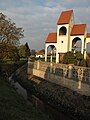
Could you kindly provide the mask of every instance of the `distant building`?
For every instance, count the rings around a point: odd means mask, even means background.
[[[55,32],[49,33],[46,39],[45,44],[45,61],[47,61],[48,49],[50,47],[51,47],[51,51],[53,51],[53,49],[55,50],[56,48],[56,63],[57,63],[62,60],[63,57],[66,52],[71,51],[76,52],[77,50],[81,50],[80,51],[84,56],[85,60],[86,58],[86,50],[87,48],[86,47],[88,42],[89,44],[90,40],[90,33],[87,33],[87,25],[85,24],[75,24],[74,19],[74,15],[73,10],[69,10],[67,11],[63,11],[60,16],[57,22],[57,31]],[[78,41],[80,41],[80,45],[77,44]]]
[[[45,50],[41,50],[37,52],[36,53],[36,58],[44,58],[45,56]]]

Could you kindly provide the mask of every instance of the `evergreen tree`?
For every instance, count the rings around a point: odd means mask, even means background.
[[[25,48],[25,55],[27,59],[31,54],[30,51],[30,49],[27,42],[26,41]]]
[[[28,58],[31,54],[30,55],[30,50],[27,42],[25,45],[21,45],[19,48],[19,54],[21,58]]]

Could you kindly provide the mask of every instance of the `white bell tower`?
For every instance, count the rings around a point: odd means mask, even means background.
[[[68,10],[70,11],[64,11],[62,12],[60,17],[57,23],[57,37],[58,51],[60,53],[65,53],[69,51],[69,46],[70,38],[70,34],[74,23],[73,10]]]

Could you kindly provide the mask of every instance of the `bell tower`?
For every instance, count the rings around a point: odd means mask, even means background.
[[[69,10],[67,11],[63,11],[60,16],[57,23],[57,49],[59,57],[60,60],[61,58],[60,57],[64,56],[62,55],[69,51],[69,47],[70,37],[71,30],[73,26],[74,23],[73,10]]]

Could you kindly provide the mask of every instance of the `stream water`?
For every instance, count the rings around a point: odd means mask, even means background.
[[[12,77],[13,76],[9,77],[9,82],[10,82],[13,87],[14,85],[14,87],[18,93],[19,94],[23,96],[25,100],[26,99],[27,101],[27,92],[19,83],[14,81],[12,78]]]

